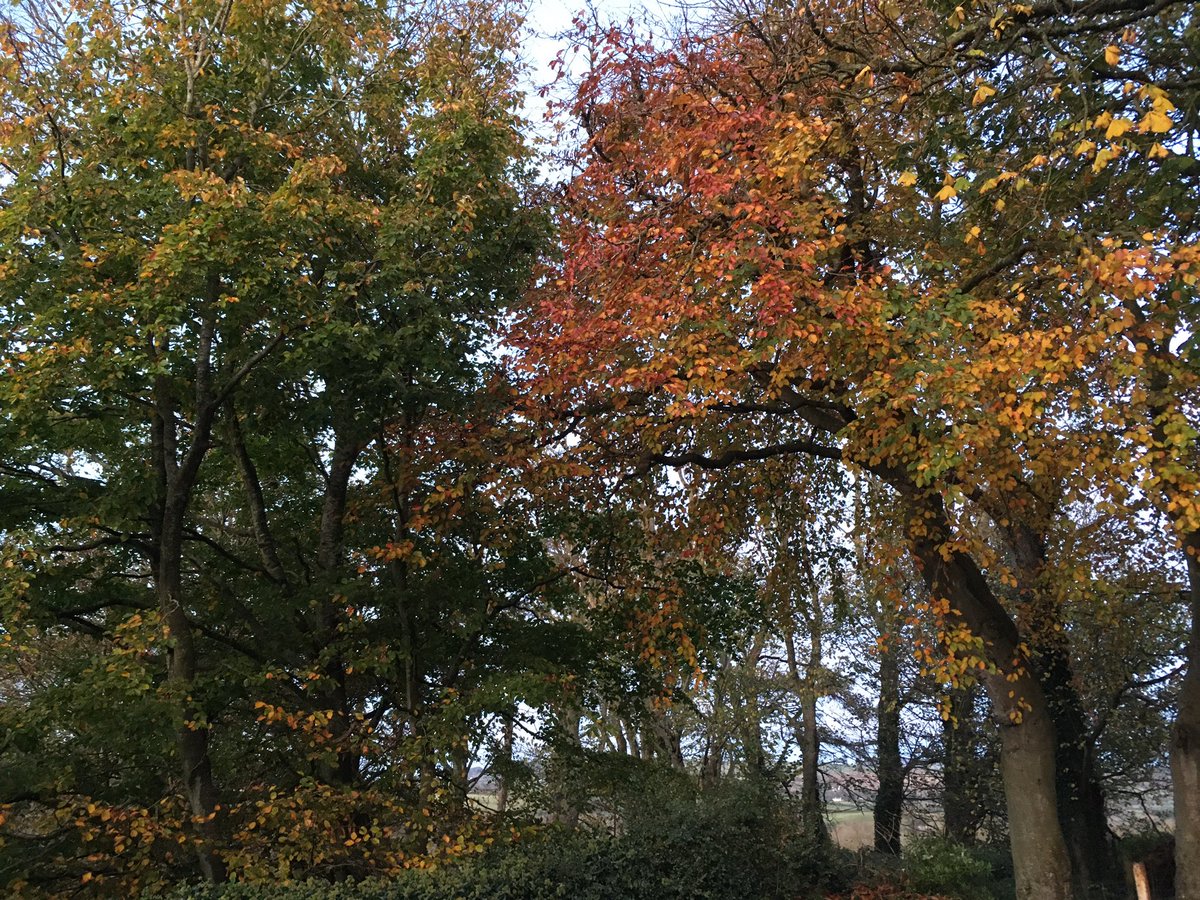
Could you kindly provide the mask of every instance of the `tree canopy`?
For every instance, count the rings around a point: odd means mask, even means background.
[[[1006,841],[1020,900],[1059,900],[1121,889],[1121,829],[1172,826],[1176,898],[1200,898],[1200,358],[1198,354],[1200,26],[1183,0],[1052,0],[1027,4],[710,2],[657,30],[580,16],[557,62],[557,146],[539,149],[522,112],[524,9],[506,2],[21,1],[0,26],[0,883],[17,894],[133,895],[188,883],[405,878],[564,833],[608,834],[605,853],[676,857],[702,878],[708,838],[764,860],[762,896],[785,896],[796,874],[828,887],[844,835],[830,809],[870,808],[871,846],[901,854],[921,821],[955,845]],[[563,843],[586,872],[591,848]]]

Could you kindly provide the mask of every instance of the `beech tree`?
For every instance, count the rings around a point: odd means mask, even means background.
[[[1137,405],[1097,402],[1088,388],[1117,335],[1137,321],[1079,261],[1095,247],[1125,247],[1104,257],[1115,278],[1144,292],[1190,271],[1190,239],[1168,248],[1152,233],[1115,237],[1091,212],[1116,185],[1080,172],[1103,173],[1118,156],[1150,192],[1163,183],[1175,155],[1159,139],[1175,127],[1169,79],[1153,52],[1130,89],[1078,71],[1077,59],[1115,67],[1116,42],[1185,48],[1189,20],[1179,7],[1147,14],[1138,3],[1064,9],[1048,4],[999,12],[823,8],[738,10],[731,28],[656,47],[613,29],[592,34],[595,67],[581,85],[572,110],[588,132],[563,223],[565,257],[520,333],[530,388],[544,408],[584,420],[582,451],[632,466],[694,466],[711,470],[797,453],[840,459],[889,485],[909,504],[907,538],[929,589],[944,672],[985,681],[1004,738],[1002,760],[1020,897],[1057,897],[1082,889],[1098,875],[1070,848],[1090,846],[1075,830],[1097,822],[1060,807],[1057,728],[1070,680],[1054,662],[1054,611],[1029,592],[1025,612],[1006,610],[996,585],[1020,580],[982,544],[967,514],[978,509],[1003,530],[1032,524],[1037,481],[1074,477],[1070,496],[1081,497],[1094,485],[1119,504],[1133,485],[1103,454],[1164,455],[1185,481],[1187,439],[1132,442],[1083,423],[1136,419]],[[1179,871],[1190,870],[1188,824],[1180,820]],[[1196,809],[1185,777],[1176,779],[1177,809]],[[1030,117],[1047,125],[1048,141],[1032,140],[1022,131]],[[1098,117],[1080,111],[1104,93],[1114,110]],[[1157,329],[1159,342],[1188,330],[1176,322]],[[1191,296],[1181,288],[1174,309],[1186,318]],[[1047,52],[1040,36],[1048,30],[1065,50]],[[1085,135],[1099,129],[1110,144],[1102,148]],[[1142,275],[1153,257],[1163,281]]]
[[[259,871],[252,831],[272,835],[281,869],[362,864],[386,870],[407,852],[362,814],[399,815],[396,797],[354,793],[405,758],[388,744],[424,733],[423,755],[397,775],[432,803],[436,759],[469,739],[469,714],[443,734],[425,723],[462,681],[484,631],[515,604],[510,583],[532,590],[545,573],[536,541],[527,569],[511,547],[508,580],[489,576],[488,523],[507,501],[487,491],[485,429],[461,431],[456,416],[490,416],[481,352],[501,311],[523,285],[542,229],[521,196],[528,179],[511,50],[520,20],[505,4],[431,5],[186,2],[24,5],[3,22],[0,235],[0,534],[4,535],[6,652],[18,667],[36,664],[12,751],[57,758],[60,729],[88,731],[82,706],[111,704],[110,726],[141,743],[123,742],[144,782],[122,786],[65,758],[4,799],[11,811],[74,823],[51,842],[68,876],[76,858],[101,859],[82,874],[120,880],[130,891],[180,866],[189,846],[206,878]],[[446,622],[429,598],[431,571],[461,584],[465,621]],[[248,779],[275,764],[306,774],[285,803]],[[451,503],[473,510],[441,528]],[[83,735],[66,742],[71,754],[87,748]],[[422,520],[434,548],[417,546]],[[363,600],[367,585],[390,600]]]

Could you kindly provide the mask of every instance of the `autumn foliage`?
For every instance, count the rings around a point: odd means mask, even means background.
[[[712,3],[686,22],[651,30],[581,18],[556,64],[557,156],[536,157],[521,111],[521,10],[505,2],[32,2],[0,22],[0,883],[14,891],[129,895],[185,882],[349,880],[443,867],[552,828],[637,832],[636,798],[662,786],[700,821],[743,787],[771,816],[765,845],[787,863],[837,871],[822,786],[832,752],[873,806],[873,846],[891,856],[907,842],[917,776],[939,783],[937,825],[951,842],[1008,841],[1020,900],[1093,896],[1124,878],[1109,823],[1172,774],[1177,897],[1200,898],[1200,367],[1197,363],[1197,22],[1188,3],[1097,0],[1026,3]],[[704,835],[744,835],[737,804]],[[664,819],[642,842],[680,838]]]

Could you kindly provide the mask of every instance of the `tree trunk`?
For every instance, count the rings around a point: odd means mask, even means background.
[[[710,718],[705,732],[706,736],[704,754],[701,764],[700,780],[702,788],[714,788],[720,783],[723,769],[723,758],[728,739],[723,718],[720,714],[727,704],[725,689],[725,681],[730,677],[731,667],[729,655],[723,652],[720,657],[720,673],[712,680],[713,700],[713,714]]]
[[[501,746],[504,764],[504,769],[500,779],[497,791],[496,808],[498,814],[503,815],[507,812],[510,790],[510,783],[513,760],[514,738],[514,725],[515,713],[505,713],[502,718],[503,723],[502,742]]]
[[[746,653],[738,681],[742,712],[737,718],[742,733],[743,757],[747,779],[756,783],[760,781],[766,770],[766,757],[763,747],[762,731],[758,689],[758,668],[767,636],[767,629],[762,629],[754,637]]]
[[[958,844],[971,845],[976,839],[980,820],[977,797],[973,796],[976,785],[975,732],[975,686],[953,688],[949,696],[950,714],[942,723],[943,746],[943,825],[946,838]]]
[[[877,851],[894,855],[900,853],[904,778],[900,744],[900,672],[895,633],[887,633],[880,647],[880,693],[877,711],[877,756],[878,786],[874,806],[874,846]]]
[[[1160,503],[1181,535],[1187,574],[1185,593],[1190,619],[1185,671],[1179,693],[1177,714],[1171,735],[1170,758],[1175,826],[1175,900],[1200,900],[1200,532],[1189,528],[1184,517],[1194,501],[1194,484],[1180,477],[1177,467],[1182,461],[1175,453],[1162,452],[1151,467],[1159,477]],[[1145,414],[1157,445],[1165,451],[1176,446],[1166,429],[1173,411],[1182,415],[1180,394],[1172,384],[1172,372],[1181,360],[1169,351],[1169,343],[1164,341],[1151,355],[1147,385],[1151,399]],[[1195,465],[1194,456],[1185,461]]]
[[[320,586],[328,595],[319,598],[314,631],[314,655],[318,657],[337,645],[344,604],[337,599],[344,545],[344,526],[350,481],[354,467],[362,451],[362,443],[348,436],[349,423],[343,421],[337,435],[326,485],[318,534],[317,565],[321,576]],[[348,786],[357,779],[361,763],[360,754],[351,738],[352,713],[347,690],[345,664],[340,652],[332,652],[323,667],[324,685],[316,700],[319,708],[331,710],[333,714],[329,727],[336,749],[336,762],[319,766],[319,777],[326,783]]]
[[[417,758],[413,765],[423,803],[432,789],[432,774],[433,762],[425,733],[422,663],[418,650],[419,611],[415,606],[409,587],[409,564],[405,558],[389,560],[387,566],[394,590],[394,610],[399,627],[398,656],[402,668],[398,686],[394,691],[396,706],[404,712],[408,735],[416,747]],[[390,489],[395,515],[392,540],[399,545],[409,538],[411,503],[407,488],[405,471],[395,471],[387,437],[382,434],[375,438],[382,472]],[[409,454],[412,450],[413,438],[406,419],[402,433]]]
[[[197,656],[193,628],[182,602],[182,536],[185,504],[170,486],[162,515],[158,546],[157,591],[161,616],[168,634],[168,684],[179,706],[180,721],[176,734],[176,744],[180,759],[185,793],[200,839],[197,845],[197,857],[202,874],[207,880],[220,883],[227,879],[226,867],[218,852],[221,842],[222,824],[219,818],[218,797],[209,754],[209,730],[205,717],[192,699],[191,690],[197,670]]]
[[[817,724],[817,699],[814,691],[807,690],[801,700],[803,735],[802,758],[802,810],[805,832],[817,840],[823,842],[829,837],[824,819],[819,781],[819,768],[820,742]]]
[[[685,769],[682,747],[682,736],[679,730],[673,726],[664,711],[647,702],[645,708],[646,731],[643,742],[643,747],[649,747],[654,751],[653,756],[667,763],[671,768],[681,771]]]
[[[973,559],[949,545],[950,529],[940,497],[925,498],[921,517],[910,522],[910,540],[933,600],[948,602],[947,621],[963,623],[984,645],[983,653],[998,672],[985,678],[994,716],[1001,727],[1001,768],[1006,798],[1018,900],[1065,900],[1070,894],[1071,868],[1059,818],[1056,788],[1056,735],[1051,714],[1042,686],[1021,658],[1020,640],[1015,623],[996,599]]]
[[[210,357],[214,328],[210,310],[201,329],[196,378],[197,407],[190,446],[182,453],[179,445],[178,402],[165,376],[157,379],[154,386],[154,417],[152,421],[152,456],[156,472],[156,500],[151,511],[151,529],[154,541],[154,586],[167,641],[167,680],[179,719],[175,738],[185,794],[199,838],[196,849],[199,867],[206,880],[219,883],[227,879],[227,869],[219,854],[223,829],[209,750],[210,732],[206,716],[193,700],[192,687],[199,666],[193,626],[184,603],[182,568],[185,520],[202,463],[208,453],[216,407],[212,402]],[[209,277],[209,294],[215,293],[214,281]]]
[[[564,707],[559,714],[560,734],[558,745],[553,751],[547,775],[552,798],[552,807],[549,818],[552,823],[562,825],[574,830],[578,825],[581,813],[578,802],[578,790],[574,776],[579,763],[579,752],[582,746],[581,735],[581,715],[572,707]]]
[[[701,766],[701,787],[707,789],[715,788],[720,784],[722,772],[722,764],[723,742],[717,742],[710,737]]]
[[[1192,532],[1184,541],[1189,582],[1189,596],[1191,620],[1187,657],[1187,667],[1179,696],[1177,717],[1172,734],[1171,759],[1174,799],[1176,871],[1175,892],[1176,900],[1200,900],[1200,533]]]
[[[633,721],[623,719],[623,726],[626,736],[629,749],[629,755],[636,759],[645,759],[641,747],[641,742],[637,725]]]
[[[801,719],[799,732],[796,736],[801,752],[801,812],[803,832],[818,843],[827,842],[829,836],[825,821],[819,782],[820,737],[818,728],[817,691],[811,675],[814,668],[820,664],[820,636],[813,637],[811,652],[818,655],[816,661],[810,659],[808,666],[808,677],[801,678],[794,640],[794,634],[790,628],[785,638],[789,670],[793,682],[796,686],[800,703]]]
[[[1056,787],[1060,819],[1072,864],[1073,884],[1079,896],[1090,896],[1096,888],[1117,887],[1119,882],[1118,870],[1108,829],[1105,798],[1095,770],[1093,745],[1079,695],[1071,677],[1068,659],[1063,649],[1048,649],[1042,653],[1040,673],[1057,733],[1056,762]]]
[[[1060,819],[1072,865],[1073,886],[1078,896],[1087,896],[1099,888],[1118,888],[1119,872],[1109,834],[1104,793],[1095,770],[1093,744],[1081,698],[1075,686],[1070,651],[1056,601],[1044,599],[1043,577],[1048,555],[1042,535],[1027,524],[1018,522],[1003,528],[1015,560],[1018,585],[1036,659],[1037,672],[1044,689],[1057,734],[1056,759],[1056,787]]]
[[[1036,680],[1022,678],[1016,683],[1019,694],[1032,709],[1025,710],[1019,724],[1001,724],[1001,769],[1005,791],[1018,900],[1062,900],[1070,896],[1071,869],[1057,808],[1055,753],[1055,732],[1044,699],[1036,697]],[[994,707],[1005,705],[997,702],[997,694],[1006,694],[1011,685],[1003,679],[991,678],[989,687]]]

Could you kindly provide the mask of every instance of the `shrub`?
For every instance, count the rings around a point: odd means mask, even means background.
[[[356,883],[308,882],[284,885],[252,883],[179,889],[168,895],[168,900],[561,900],[790,900],[842,887],[842,869],[832,851],[801,840],[786,803],[749,788],[733,788],[716,793],[682,789],[669,783],[650,787],[637,805],[628,807],[618,834],[545,827],[529,830],[518,839],[431,870],[410,870],[388,879],[371,879]]]
[[[911,887],[919,893],[937,894],[962,900],[992,900],[993,895],[989,887],[993,877],[993,865],[967,848],[939,837],[924,837],[911,840],[904,852],[904,872]]]

